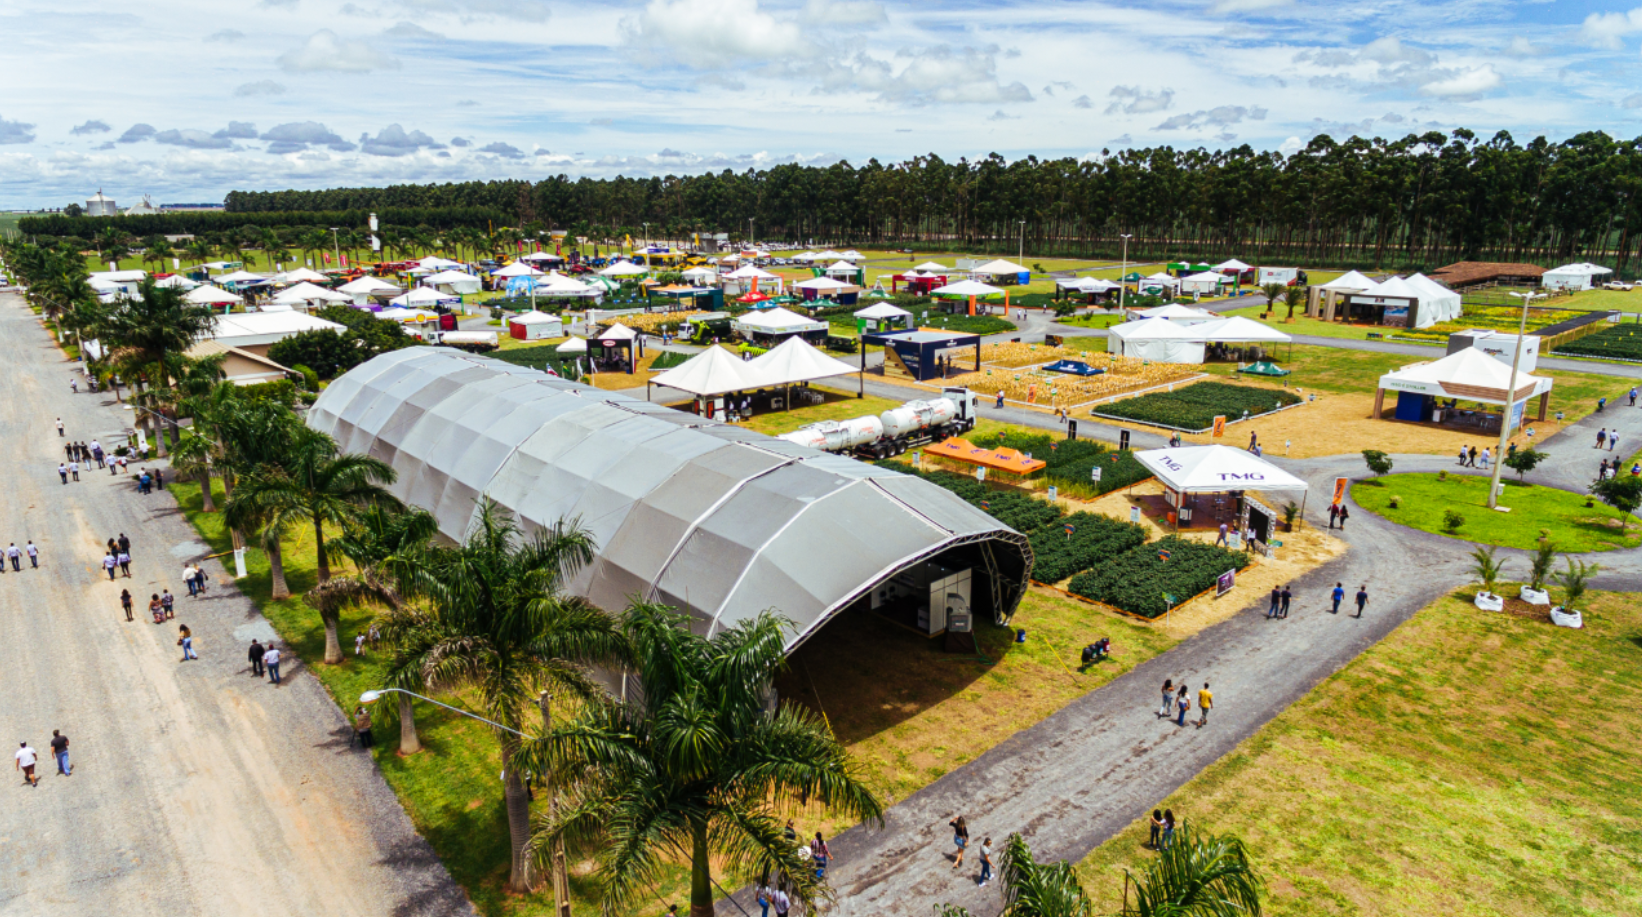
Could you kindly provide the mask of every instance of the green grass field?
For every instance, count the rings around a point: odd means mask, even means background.
[[[1588,627],[1577,631],[1555,628],[1545,620],[1479,611],[1464,593],[1430,605],[1177,791],[1145,807],[1169,808],[1196,827],[1240,835],[1269,884],[1263,910],[1284,917],[1591,917],[1642,913],[1642,779],[1633,761],[1642,736],[1642,719],[1625,714],[1642,706],[1642,609],[1632,595],[1591,593],[1581,607]],[[1152,859],[1143,817],[1076,866],[1099,914],[1119,910],[1125,869],[1139,870]],[[1231,710],[1239,699],[1220,695],[1216,706]]]
[[[1642,289],[1627,291],[1597,289],[1577,292],[1566,298],[1561,297],[1548,301],[1555,307],[1590,311],[1601,310],[1615,310],[1627,312],[1642,312]]]
[[[1518,484],[1515,472],[1505,469],[1501,480],[1507,485],[1498,502],[1511,509],[1508,514],[1486,508],[1488,478],[1453,474],[1442,480],[1435,474],[1394,474],[1353,484],[1352,497],[1361,506],[1390,520],[1413,528],[1478,543],[1525,549],[1535,549],[1542,530],[1550,531],[1550,539],[1562,551],[1576,553],[1634,547],[1642,543],[1642,524],[1596,501],[1594,507],[1586,507],[1586,496],[1548,487]],[[1449,509],[1459,513],[1465,521],[1456,531],[1447,532],[1443,516]],[[1390,508],[1391,497],[1400,497],[1400,507]],[[1621,534],[1620,522],[1627,522],[1627,530]]]

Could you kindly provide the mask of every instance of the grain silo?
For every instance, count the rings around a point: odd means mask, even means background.
[[[96,217],[109,217],[116,216],[118,212],[114,199],[105,196],[100,189],[97,193],[86,201],[85,210],[85,215]]]

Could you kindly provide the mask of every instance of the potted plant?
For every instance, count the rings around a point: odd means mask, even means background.
[[[1531,566],[1531,582],[1521,587],[1520,598],[1529,604],[1549,606],[1551,602],[1546,583],[1552,572],[1556,546],[1546,538],[1542,537],[1539,541]]]
[[[1477,547],[1471,554],[1473,561],[1472,574],[1483,586],[1474,599],[1476,607],[1490,611],[1502,611],[1504,607],[1503,599],[1494,593],[1494,589],[1500,578],[1504,561],[1495,557],[1497,548],[1491,547],[1487,548]]]
[[[1599,564],[1581,561],[1565,555],[1567,570],[1554,575],[1553,580],[1564,589],[1564,602],[1550,609],[1550,617],[1553,623],[1559,626],[1574,628],[1583,628],[1582,614],[1575,607],[1588,589],[1590,579],[1600,568]]]
[[[1291,532],[1295,530],[1295,523],[1300,514],[1300,507],[1292,501],[1285,504],[1283,508],[1285,531]]]

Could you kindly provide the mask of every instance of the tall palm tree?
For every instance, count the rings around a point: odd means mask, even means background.
[[[592,559],[593,545],[587,533],[574,522],[563,522],[526,539],[509,513],[486,498],[471,536],[459,547],[430,549],[417,564],[411,581],[418,599],[387,610],[377,619],[383,636],[394,649],[387,686],[419,686],[434,691],[468,690],[483,716],[512,730],[522,730],[545,690],[589,699],[600,691],[584,667],[619,664],[628,657],[614,620],[597,609],[562,592],[563,585]],[[523,891],[537,884],[525,852],[530,827],[528,797],[522,776],[521,739],[512,733],[498,731],[510,838],[510,888]]]
[[[259,524],[267,533],[264,540],[276,544],[280,534],[293,525],[311,524],[316,544],[318,586],[324,586],[331,577],[325,530],[326,525],[341,526],[350,522],[360,508],[372,505],[398,507],[400,502],[381,485],[392,483],[397,475],[391,466],[378,459],[358,453],[339,453],[336,443],[329,435],[297,425],[287,448],[248,473],[228,501],[225,514],[232,523]],[[339,665],[344,659],[337,632],[340,605],[323,601],[315,608],[321,614],[326,636],[325,662]]]
[[[1183,821],[1173,841],[1139,877],[1125,871],[1125,903],[1120,917],[1259,917],[1264,883],[1250,861],[1246,847],[1239,837],[1228,835],[1199,834]]]
[[[179,288],[158,286],[152,278],[142,281],[137,298],[125,301],[119,308],[112,310],[103,324],[103,342],[113,364],[140,374],[152,385],[167,385],[169,381],[165,366],[192,347],[196,340],[212,330],[216,318],[210,307],[188,302]]]
[[[636,604],[624,614],[623,625],[640,686],[623,703],[610,700],[587,704],[577,718],[535,742],[525,760],[536,771],[574,784],[573,800],[562,813],[540,819],[530,849],[539,863],[562,841],[596,841],[607,908],[622,908],[647,892],[667,858],[685,858],[691,865],[691,917],[710,917],[714,908],[712,869],[715,862],[732,875],[775,867],[787,875],[800,901],[816,901],[825,891],[782,830],[779,814],[784,805],[817,801],[857,819],[881,823],[882,806],[858,778],[844,750],[823,720],[802,707],[785,703],[772,712],[766,706],[773,678],[785,665],[785,641],[792,624],[771,611],[706,638],[692,632],[688,618],[658,605]]]

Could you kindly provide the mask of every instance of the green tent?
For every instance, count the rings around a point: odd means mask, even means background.
[[[1292,371],[1281,369],[1269,361],[1261,361],[1252,364],[1240,370],[1240,373],[1264,376],[1280,377],[1289,375]]]
[[[1137,282],[1144,279],[1142,273],[1135,271],[1123,277],[1124,282]]]

